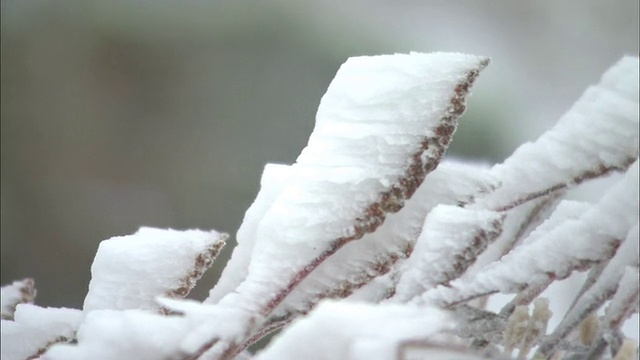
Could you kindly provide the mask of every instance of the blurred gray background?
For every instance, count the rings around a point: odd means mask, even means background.
[[[260,173],[265,162],[293,163],[313,127],[314,116],[321,97],[341,63],[349,56],[412,51],[458,51],[492,56],[493,63],[480,78],[449,154],[499,162],[523,141],[534,139],[561,116],[589,84],[597,82],[601,73],[625,54],[638,55],[638,1],[540,1],[532,2],[424,1],[251,1],[87,0],[32,1],[5,0],[1,1],[1,283],[28,277],[35,277],[38,290],[37,304],[80,308],[90,279],[90,266],[99,242],[112,236],[130,234],[142,226],[214,229],[234,233],[258,189]],[[214,283],[232,249],[231,243],[191,296],[202,299]]]

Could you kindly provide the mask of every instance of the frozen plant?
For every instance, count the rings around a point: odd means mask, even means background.
[[[92,277],[83,310],[44,308],[32,305],[35,292],[31,279],[2,288],[2,359],[309,359],[510,359],[631,359],[637,357],[637,345],[621,330],[626,319],[638,312],[638,57],[625,57],[607,71],[597,86],[590,87],[555,126],[533,142],[524,144],[502,163],[490,167],[442,159],[465,107],[465,97],[489,59],[466,54],[423,53],[350,58],[339,70],[321,101],[309,143],[293,165],[266,164],[259,192],[236,235],[238,245],[216,286],[204,302],[183,299],[215,258],[228,235],[214,231],[142,229],[135,234],[102,241],[91,269]],[[552,314],[549,304],[554,298],[549,286],[577,272],[587,273],[567,313]],[[566,200],[567,189],[610,174],[613,185],[594,203]],[[247,348],[266,334],[285,328],[264,350],[252,355]],[[512,297],[495,309],[487,306],[488,300],[498,292]]]

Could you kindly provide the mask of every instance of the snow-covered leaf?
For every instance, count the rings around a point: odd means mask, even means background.
[[[473,210],[452,206],[440,205],[431,211],[427,217],[416,247],[410,258],[402,264],[401,273],[396,289],[396,293],[392,300],[405,302],[429,289],[441,284],[445,284],[463,274],[487,246],[492,241],[501,233],[504,214],[491,211],[479,210]]]
[[[204,303],[216,303],[225,295],[232,291],[246,278],[250,261],[257,235],[257,228],[260,221],[266,212],[286,185],[289,177],[291,167],[287,165],[273,164],[267,164],[264,168],[261,179],[259,192],[251,206],[247,209],[242,223],[236,234],[237,245],[234,249],[232,255],[214,288],[213,287]]]
[[[2,320],[2,328],[0,345],[1,351],[0,357],[4,360],[21,360],[34,358],[44,352],[50,346],[55,343],[69,341],[74,338],[75,332],[82,317],[81,311],[73,309],[59,308],[44,308],[29,304],[17,304],[14,321]]]
[[[566,278],[572,271],[611,257],[632,226],[636,223],[638,216],[638,160],[627,171],[624,177],[604,196],[600,202],[576,219],[566,221],[547,231],[547,225],[543,224],[540,231],[534,231],[523,244],[496,263],[491,264],[475,275],[451,282],[450,287],[439,287],[427,293],[424,299],[442,304],[453,304],[496,292],[512,293],[520,291],[529,284],[543,280],[549,276],[559,279]]]
[[[406,201],[404,208],[397,213],[388,215],[386,220],[374,233],[368,234],[358,241],[349,243],[321,264],[289,294],[280,306],[274,313],[274,317],[281,317],[289,313],[306,312],[319,300],[326,297],[344,298],[376,277],[387,273],[397,261],[404,259],[410,254],[423,226],[424,219],[431,210],[439,204],[459,204],[469,201],[473,195],[491,190],[498,185],[485,168],[452,161],[443,161],[425,180],[418,188],[412,198]]]
[[[156,296],[183,297],[192,289],[196,282],[211,265],[223,245],[227,235],[213,231],[208,232],[197,230],[180,231],[168,229],[141,228],[137,233],[128,236],[114,237],[101,243],[92,266],[92,279],[89,286],[89,291],[84,302],[84,311],[90,311],[100,309],[141,309],[160,310],[155,300]]]
[[[242,223],[236,234],[237,244],[217,283],[210,291],[209,296],[203,303],[207,304],[215,304],[223,297],[231,292],[246,279],[249,265],[257,236],[257,228],[261,219],[288,182],[291,166],[279,164],[267,164],[264,168],[260,183],[260,189],[254,201],[246,212]],[[290,321],[286,320],[269,325],[257,331],[255,335],[261,337],[265,334],[285,325]]]
[[[389,214],[398,212],[419,187],[428,173],[436,168],[455,130],[458,117],[465,111],[465,97],[478,74],[488,63],[488,59],[469,55],[440,53],[428,54],[414,53],[351,58],[341,67],[321,101],[316,118],[316,125],[307,145],[291,168],[287,184],[265,213],[256,230],[256,239],[246,280],[218,302],[219,306],[251,310],[263,316],[269,315],[297,285],[324,261],[345,245],[375,231]]]
[[[493,172],[502,181],[503,186],[479,200],[476,206],[494,210],[508,209],[527,201],[591,178],[602,176],[613,170],[624,170],[638,158],[638,140],[639,102],[638,98],[639,64],[637,57],[625,57],[603,75],[599,84],[589,88],[567,113],[561,118],[555,127],[545,133],[534,142],[522,145],[503,163],[495,166]]]
[[[568,336],[570,332],[574,329],[591,314],[596,311],[609,299],[618,291],[623,294],[635,288],[633,285],[619,286],[620,281],[627,267],[638,268],[638,223],[629,231],[625,240],[619,248],[615,255],[609,262],[593,286],[584,293],[580,297],[564,317],[547,340],[542,343],[539,352],[544,355],[551,354],[559,342]],[[609,315],[613,312],[618,312],[615,305],[609,308]],[[619,295],[624,298],[629,297],[624,295]]]
[[[281,334],[263,351],[256,356],[255,360],[283,359],[306,359],[311,360],[334,359],[382,359],[394,359],[404,343],[413,340],[427,340],[434,334],[442,330],[451,328],[454,322],[449,314],[434,308],[416,307],[401,305],[375,305],[363,303],[323,301],[308,316],[298,319]]]
[[[4,320],[12,320],[17,305],[23,303],[33,303],[36,295],[35,284],[33,279],[25,279],[20,281],[16,281],[9,285],[3,286],[0,290],[0,298],[1,302],[0,311],[1,318]]]

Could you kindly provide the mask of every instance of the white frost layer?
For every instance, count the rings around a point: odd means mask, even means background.
[[[630,316],[637,309],[638,297],[639,297],[640,277],[638,266],[626,266],[619,282],[619,286],[617,291],[613,297],[605,313],[604,322],[605,326],[610,328],[615,327],[619,328],[622,324],[617,321],[624,319],[625,316]],[[636,237],[638,234],[636,230]]]
[[[500,262],[492,263],[473,276],[464,277],[451,283],[451,287],[439,287],[426,293],[424,300],[451,303],[476,296],[497,291],[506,293],[517,292],[523,285],[542,280],[550,272],[561,278],[567,275],[577,265],[585,261],[597,261],[606,258],[608,253],[614,249],[613,242],[625,238],[638,219],[638,161],[636,160],[623,177],[598,203],[577,219],[566,221],[551,230],[529,234],[533,239],[526,240],[524,244],[502,258]]]
[[[103,309],[159,309],[154,299],[158,296],[167,295],[172,291],[184,286],[183,282],[196,267],[196,259],[209,249],[225,239],[227,235],[212,231],[189,230],[183,231],[146,228],[141,228],[138,232],[132,235],[115,237],[101,242],[92,266],[92,278],[84,304],[84,311]]]
[[[45,360],[74,360],[95,359],[104,360],[137,359],[144,360],[176,358],[176,351],[179,347],[180,335],[185,334],[189,329],[190,323],[182,317],[174,316],[163,316],[139,310],[118,311],[114,310],[97,310],[89,313],[77,333],[78,345],[72,345],[62,344],[53,346],[45,355]]]
[[[422,140],[433,132],[450,106],[457,84],[465,81],[470,71],[483,68],[486,59],[469,55],[440,53],[428,54],[411,54],[353,57],[342,65],[321,101],[316,117],[316,123],[307,145],[292,168],[292,183],[282,192],[265,216],[258,233],[269,233],[271,238],[290,243],[328,242],[339,237],[353,235],[344,231],[350,228],[354,219],[385,190],[405,173],[411,160],[411,155],[419,152]]]
[[[502,233],[488,246],[486,250],[479,255],[475,263],[468,269],[467,273],[471,274],[477,272],[490,263],[498,260],[507,253],[514,247],[519,245],[526,237],[552,214],[563,195],[561,190],[548,196],[538,198],[506,211],[504,220],[502,226]]]
[[[261,187],[257,196],[253,203],[246,212],[242,223],[236,234],[237,245],[234,249],[231,257],[214,288],[210,291],[209,296],[204,303],[215,303],[220,300],[223,296],[232,291],[246,278],[251,256],[257,235],[257,228],[259,223],[266,212],[286,185],[289,177],[291,167],[287,165],[271,164],[267,164],[264,168],[260,183]]]
[[[421,231],[426,215],[440,204],[456,204],[467,201],[475,194],[489,191],[498,186],[498,182],[489,175],[488,169],[477,165],[464,164],[454,161],[443,161],[437,169],[430,173],[416,191],[412,198],[406,201],[405,207],[397,213],[388,215],[384,223],[374,232],[346,245],[319,266],[287,296],[279,310],[308,311],[309,300],[337,289],[351,290],[347,284],[360,285],[370,277],[380,275],[381,270],[376,269],[386,268],[393,263],[393,259],[404,259],[415,243]]]
[[[26,279],[21,281],[14,281],[12,284],[4,286],[0,289],[0,313],[3,319],[8,318],[12,318],[17,304],[25,302],[32,302],[35,294],[33,279]]]
[[[637,281],[631,286],[626,282],[621,281],[627,267],[637,268],[638,264],[638,253],[639,249],[638,238],[638,224],[636,223],[618,249],[615,255],[609,262],[598,279],[578,300],[565,316],[561,322],[556,328],[552,336],[559,334],[563,338],[584,319],[586,315],[600,308],[605,301],[617,291],[620,294],[637,291]],[[610,307],[614,312],[617,310]],[[627,298],[622,294],[622,298]],[[614,307],[616,303],[612,301]],[[621,306],[628,305],[623,303]]]
[[[502,187],[479,201],[477,206],[492,209],[501,209],[535,194],[547,192],[559,186],[570,185],[576,179],[605,167],[625,168],[638,155],[639,117],[638,86],[639,78],[638,57],[625,57],[605,73],[599,85],[588,88],[584,94],[560,120],[555,127],[545,133],[533,143],[522,144],[505,162],[494,167],[494,173],[504,182]]]
[[[231,311],[222,312],[215,306],[202,304],[192,300],[157,298],[158,304],[180,315],[172,315],[166,316],[146,311],[134,309],[126,310],[95,310],[86,315],[77,332],[77,344],[61,344],[53,346],[45,355],[45,360],[73,360],[89,359],[110,360],[133,359],[145,360],[166,359],[192,359],[198,353],[200,345],[228,334],[242,332],[244,322],[242,313]],[[198,345],[194,346],[194,340]]]
[[[72,339],[82,317],[81,311],[73,309],[59,308],[43,308],[29,304],[19,304],[16,308],[14,321],[2,320],[2,325],[0,348],[0,357],[4,360],[21,360],[29,358],[44,350],[51,344],[62,339]]]
[[[219,304],[259,311],[305,267],[315,258],[327,250],[336,239],[355,235],[354,224],[357,218],[363,216],[368,206],[378,201],[381,193],[389,189],[404,175],[412,161],[413,154],[420,154],[425,136],[435,137],[434,132],[443,117],[452,115],[448,112],[458,84],[467,82],[469,74],[481,70],[488,63],[486,58],[459,54],[413,54],[407,55],[392,55],[351,58],[341,67],[322,100],[316,118],[316,126],[307,146],[292,167],[290,182],[266,212],[257,229],[257,239],[246,280],[232,293],[222,299]],[[430,157],[433,149],[429,149],[423,155]]]
[[[494,233],[499,234],[499,229],[495,226],[500,226],[504,215],[497,212],[482,210],[472,210],[454,206],[440,205],[433,209],[425,219],[424,226],[413,252],[407,261],[403,263],[400,269],[400,276],[393,301],[405,302],[433,287],[451,280],[457,269],[463,265],[467,267],[488,244],[487,234]]]
[[[344,359],[357,360],[394,359],[399,345],[403,341],[428,338],[441,330],[451,328],[453,323],[448,314],[435,308],[417,307],[402,305],[377,305],[347,302],[323,301],[307,316],[293,323],[264,350],[255,356],[255,360],[283,359],[302,359],[315,360]]]
[[[525,239],[523,243],[528,244],[544,236],[555,228],[566,222],[578,219],[592,207],[593,205],[589,203],[569,200],[562,200],[550,217],[539,226]]]

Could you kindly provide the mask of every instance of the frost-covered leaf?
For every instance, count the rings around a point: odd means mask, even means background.
[[[563,200],[555,209],[555,210],[548,219],[535,229],[535,235],[527,237],[524,242],[529,243],[535,240],[543,237],[548,233],[565,222],[570,221],[575,221],[590,209],[592,205],[588,203],[568,200]],[[518,293],[516,297],[502,308],[501,315],[506,316],[510,315],[516,306],[521,305],[528,305],[544,291],[556,278],[547,276],[528,283],[524,289]],[[529,203],[521,206],[510,211],[516,211],[521,208],[526,208]],[[613,252],[609,255],[613,256]]]
[[[485,168],[444,160],[425,180],[418,188],[412,198],[406,201],[405,207],[397,213],[388,215],[384,223],[374,233],[368,234],[358,241],[349,243],[321,264],[288,295],[281,305],[274,313],[274,317],[281,317],[288,313],[306,312],[318,301],[323,298],[344,298],[376,277],[387,273],[398,260],[404,259],[410,254],[423,226],[425,216],[439,204],[458,204],[468,201],[477,193],[489,191],[498,185]]]
[[[590,87],[565,115],[559,121],[555,127],[545,133],[534,142],[521,145],[504,163],[494,166],[494,173],[503,183],[502,187],[478,200],[477,206],[494,210],[508,209],[527,201],[588,179],[604,175],[613,170],[625,170],[638,156],[638,140],[639,102],[638,98],[639,64],[637,57],[625,57],[605,73],[597,86]]]
[[[123,311],[111,310],[96,310],[89,313],[77,333],[78,345],[54,345],[45,355],[45,359],[50,360],[98,359],[103,360],[132,359],[148,360],[159,359],[178,359],[180,335],[187,332],[191,324],[180,316],[164,316],[139,310],[127,310]]]
[[[17,304],[14,321],[2,320],[2,328],[0,345],[1,353],[0,357],[4,360],[21,360],[34,358],[41,354],[50,346],[55,343],[69,341],[74,338],[75,332],[82,317],[81,311],[73,309],[59,308],[44,308],[29,304]]]
[[[256,230],[257,237],[245,281],[217,303],[222,307],[241,308],[265,316],[269,315],[295,287],[323,262],[346,244],[376,230],[390,213],[397,213],[417,189],[429,172],[436,168],[455,130],[457,119],[465,110],[465,97],[478,74],[488,63],[488,59],[469,55],[436,53],[432,54],[411,54],[350,58],[340,69],[322,99],[316,118],[316,125],[307,146],[290,169],[290,176],[286,186],[265,213]]]
[[[566,221],[546,232],[546,225],[541,226],[542,231],[534,231],[524,243],[498,262],[488,266],[478,273],[451,283],[451,287],[439,287],[426,294],[425,300],[446,304],[453,304],[496,292],[512,293],[520,291],[529,284],[543,280],[550,276],[559,279],[566,278],[572,271],[611,257],[632,226],[636,223],[638,216],[638,162],[636,161],[628,170],[623,178],[605,195],[599,203],[591,208],[577,219]]]
[[[213,287],[204,303],[216,303],[225,295],[232,291],[246,278],[250,261],[257,235],[257,228],[260,221],[266,212],[286,185],[289,178],[291,167],[287,165],[273,164],[267,164],[264,168],[260,183],[260,190],[253,203],[246,212],[242,223],[236,234],[237,245],[234,249],[232,255],[214,288]]]
[[[16,281],[9,285],[3,286],[0,290],[0,315],[3,320],[12,320],[17,305],[23,303],[33,303],[36,295],[36,292],[34,280],[29,278],[20,281]]]
[[[540,352],[543,354],[550,354],[558,343],[569,335],[569,333],[587,318],[591,314],[596,311],[609,299],[618,291],[628,291],[627,289],[619,288],[619,283],[624,273],[627,266],[638,267],[638,224],[636,224],[629,232],[626,238],[593,286],[584,293],[580,297],[564,317],[560,323],[546,341],[541,344]]]
[[[440,205],[431,211],[425,221],[423,229],[415,249],[410,258],[402,265],[400,277],[393,300],[405,302],[429,289],[441,284],[445,284],[463,274],[486,247],[492,241],[501,233],[504,214],[491,211],[473,210],[452,206]]]
[[[155,301],[156,296],[185,297],[196,282],[211,265],[223,245],[227,235],[213,231],[208,232],[197,230],[182,231],[147,228],[141,228],[137,233],[127,236],[114,237],[101,243],[92,266],[92,279],[89,286],[89,291],[84,302],[84,311],[90,311],[100,309],[143,309],[158,310],[159,307]]]
[[[299,319],[274,339],[273,343],[255,357],[256,360],[280,359],[306,359],[310,360],[333,359],[386,359],[394,359],[404,343],[413,340],[427,340],[434,334],[442,330],[451,328],[453,320],[448,314],[438,309],[421,307],[421,308],[403,305],[376,305],[359,303],[324,301],[305,317]]]
[[[193,338],[200,336],[206,337],[206,341],[213,343],[225,333],[241,331],[237,327],[239,322],[234,320],[246,315],[236,311],[228,311],[221,313],[216,307],[191,300],[163,298],[157,298],[158,303],[171,312],[168,316],[136,309],[122,310],[95,310],[88,313],[77,330],[77,344],[64,344],[54,345],[45,355],[45,360],[60,360],[89,359],[110,360],[133,359],[172,359],[177,360],[196,359],[203,349],[191,347],[185,340],[189,335]],[[212,319],[221,320],[213,323]]]
[[[488,264],[498,260],[517,246],[535,229],[543,222],[545,221],[554,210],[565,194],[561,190],[554,193],[529,201],[519,206],[503,212],[505,216],[502,227],[502,232],[494,242],[490,244],[486,250],[478,256],[477,260],[468,271],[470,274],[478,271]]]

